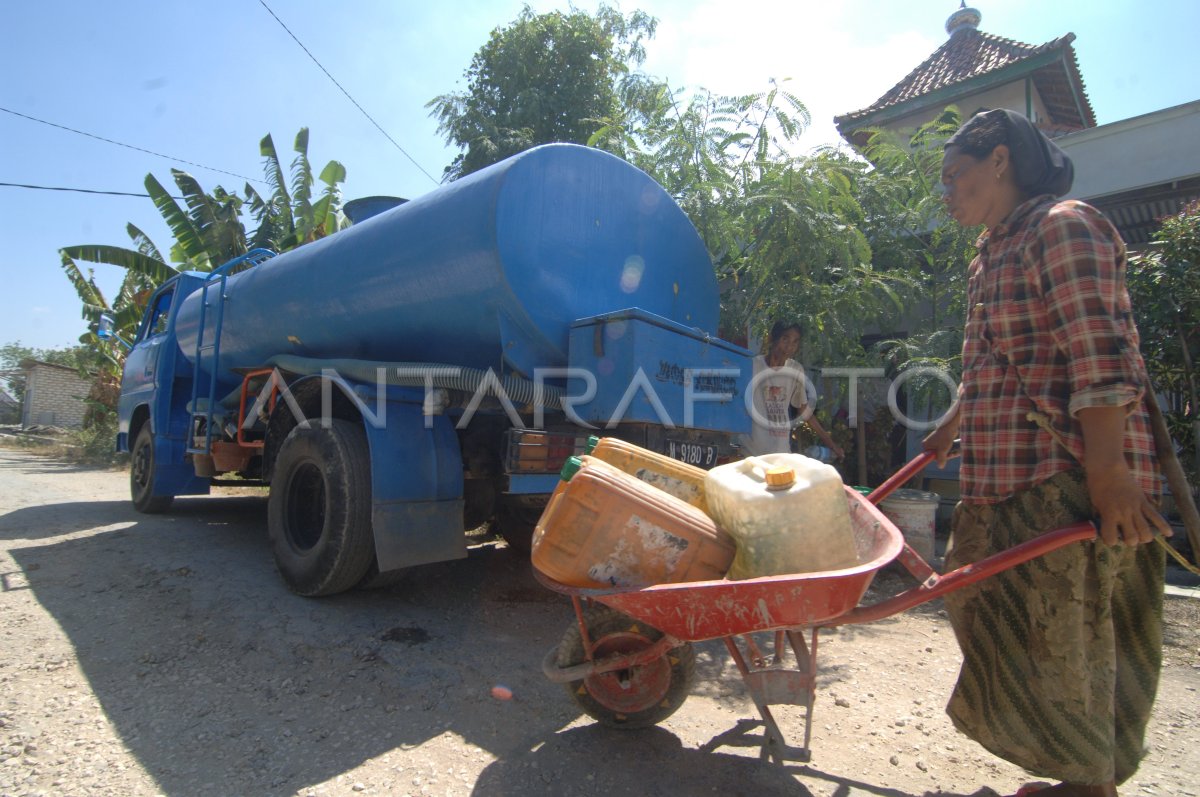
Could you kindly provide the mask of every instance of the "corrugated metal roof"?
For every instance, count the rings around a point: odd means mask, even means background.
[[[1126,244],[1133,249],[1146,245],[1158,229],[1163,218],[1180,213],[1189,204],[1200,200],[1200,178],[1191,178],[1168,184],[1099,197],[1088,198],[1088,202],[1102,211],[1117,228]]]

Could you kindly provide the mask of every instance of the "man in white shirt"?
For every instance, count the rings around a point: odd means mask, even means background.
[[[800,348],[801,330],[799,325],[780,321],[775,323],[769,334],[766,354],[756,356],[753,361],[752,396],[752,433],[741,438],[744,450],[750,455],[791,452],[790,438],[793,426],[789,408],[795,408],[799,417],[803,418],[808,406],[807,381],[803,367],[792,358]],[[845,456],[843,451],[819,422],[814,414],[804,419],[838,460]]]

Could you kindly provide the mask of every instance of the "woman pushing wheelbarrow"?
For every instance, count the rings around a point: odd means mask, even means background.
[[[969,269],[962,380],[955,409],[924,442],[943,462],[952,439],[961,438],[960,503],[954,514],[946,569],[970,563],[1073,521],[1098,518],[1099,540],[1062,548],[946,597],[946,604],[964,659],[947,711],[957,728],[1000,757],[1059,784],[1022,790],[1047,795],[1112,797],[1139,765],[1160,671],[1164,550],[1147,542],[1172,532],[1155,507],[1160,478],[1143,398],[1150,391],[1125,283],[1126,249],[1115,228],[1096,209],[1077,201],[1056,199],[1069,191],[1074,176],[1070,159],[1023,116],[1003,109],[976,113],[946,144],[941,176],[948,213],[962,226],[986,225]]]
[[[1137,768],[1159,677],[1165,545],[1151,546],[1172,532],[1155,508],[1160,476],[1145,408],[1154,409],[1124,281],[1125,252],[1116,230],[1096,210],[1080,202],[1057,200],[1071,185],[1072,167],[1066,156],[1023,117],[1003,110],[973,116],[946,144],[942,175],[948,212],[963,226],[987,225],[969,272],[962,383],[956,405],[925,442],[925,452],[866,497],[846,487],[857,564],[845,569],[611,589],[574,588],[538,571],[546,586],[572,596],[577,622],[542,666],[588,714],[613,727],[640,727],[662,721],[682,704],[693,672],[691,642],[722,638],[762,718],[761,756],[778,760],[808,760],[819,632],[825,627],[875,621],[944,595],[964,661],[947,711],[957,728],[995,754],[1057,784],[1028,784],[1022,794],[1112,797]],[[961,488],[944,575],[937,574],[903,540],[899,530],[874,506],[933,459],[944,464],[956,436],[961,438]],[[919,585],[873,605],[858,605],[877,571],[897,558]],[[778,704],[806,708],[803,746],[789,747],[768,707]],[[753,634],[774,632],[774,654],[760,651]]]

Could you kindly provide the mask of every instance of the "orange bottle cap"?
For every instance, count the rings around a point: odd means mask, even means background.
[[[766,483],[769,488],[786,488],[792,486],[796,480],[796,474],[794,469],[788,466],[772,466],[765,471]]]

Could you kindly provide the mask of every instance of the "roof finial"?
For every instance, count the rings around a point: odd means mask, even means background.
[[[957,33],[968,30],[977,30],[982,16],[979,10],[965,6],[965,0],[961,0],[960,9],[949,17],[945,25],[947,33],[952,37]]]

